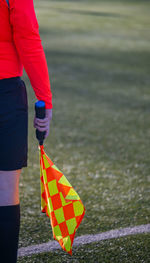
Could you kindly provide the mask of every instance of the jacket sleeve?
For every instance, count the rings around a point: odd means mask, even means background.
[[[47,64],[45,54],[42,45],[39,33],[39,27],[34,8],[33,0],[9,0],[10,6],[10,22],[12,27],[13,37],[14,42],[21,61],[29,78],[34,91],[36,96],[38,100],[43,100],[45,103],[47,109],[52,107],[52,96],[49,77]]]

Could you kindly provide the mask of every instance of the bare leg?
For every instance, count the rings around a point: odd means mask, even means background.
[[[0,171],[0,206],[6,206],[15,205],[19,204],[19,178],[21,173],[21,169],[17,170],[11,171]]]

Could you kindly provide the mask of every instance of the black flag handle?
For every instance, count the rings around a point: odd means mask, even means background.
[[[35,104],[35,106],[36,118],[43,119],[45,118],[45,102],[43,101],[37,101]],[[42,132],[37,129],[36,130],[36,137],[39,142],[39,145],[43,145],[43,142],[45,137],[46,131]]]

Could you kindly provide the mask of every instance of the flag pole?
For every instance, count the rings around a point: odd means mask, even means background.
[[[35,106],[36,118],[43,119],[45,118],[45,102],[43,101],[37,101],[35,104]],[[43,146],[43,143],[46,131],[42,132],[37,129],[36,130],[36,137],[39,142],[40,147],[42,144]]]

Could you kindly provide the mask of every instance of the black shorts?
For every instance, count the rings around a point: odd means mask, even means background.
[[[8,171],[20,169],[23,167],[27,167],[27,162],[28,140],[28,104],[26,87],[24,81],[19,77],[12,77],[14,78],[4,79],[0,80],[0,170]]]

